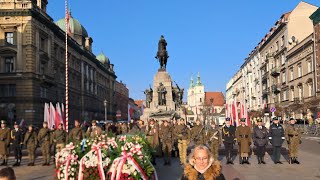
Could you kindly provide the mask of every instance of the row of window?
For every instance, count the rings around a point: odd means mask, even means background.
[[[9,84],[7,85],[0,85],[0,97],[12,97],[16,96],[16,85],[14,84]]]

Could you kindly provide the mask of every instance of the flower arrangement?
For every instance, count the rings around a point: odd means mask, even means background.
[[[156,171],[150,162],[152,150],[144,135],[122,135],[117,137],[103,136],[105,135],[92,139],[83,139],[82,142],[74,146],[72,143],[68,144],[61,152],[56,154],[56,175],[57,179],[76,179],[81,180],[85,179],[92,180],[103,180],[107,179],[116,180],[122,180],[126,179],[133,180],[141,180],[157,179]]]

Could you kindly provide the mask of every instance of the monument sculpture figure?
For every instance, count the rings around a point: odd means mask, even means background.
[[[157,90],[158,94],[158,105],[166,105],[166,93],[167,93],[166,89],[162,83],[159,83],[159,86]]]
[[[150,86],[150,88],[145,90],[144,94],[146,95],[146,107],[149,108],[150,108],[150,105],[153,99],[153,90]]]
[[[163,35],[162,34],[158,43],[158,50],[157,54],[155,58],[159,60],[160,65],[160,69],[166,69],[167,62],[168,58],[169,58],[168,53],[166,49],[167,43]]]

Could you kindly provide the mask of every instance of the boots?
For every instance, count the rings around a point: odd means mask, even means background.
[[[21,160],[21,158],[19,158],[18,161],[17,166],[20,166]]]
[[[243,157],[239,157],[239,164],[244,164],[244,158]]]
[[[12,165],[14,166],[18,166],[18,159],[16,159],[16,162]]]
[[[291,156],[289,159],[289,164],[293,164],[294,162],[293,163],[293,158]]]
[[[1,162],[0,166],[4,166],[6,164],[6,160],[4,159],[2,163]]]
[[[262,155],[261,159],[261,163],[264,164],[266,164],[265,160],[264,162],[264,157]]]
[[[294,161],[295,164],[300,164],[300,163],[295,156]]]
[[[258,158],[258,164],[261,164],[262,162],[261,158],[262,159],[263,158],[259,157]]]
[[[245,163],[247,164],[251,164],[250,163],[248,159],[248,157],[243,158],[245,159]]]

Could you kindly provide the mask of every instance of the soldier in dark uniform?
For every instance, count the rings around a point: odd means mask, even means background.
[[[249,157],[251,141],[252,140],[251,131],[250,127],[246,126],[246,118],[241,118],[240,121],[240,127],[239,125],[236,129],[236,137],[239,147],[239,158],[240,164],[242,164],[247,163],[245,164],[250,164],[248,159]]]
[[[196,124],[191,130],[191,139],[194,140],[195,145],[203,145],[205,144],[204,139],[205,134],[204,130],[204,126],[202,125],[201,124],[200,120],[198,119],[196,120]]]
[[[17,122],[14,122],[14,128],[15,129],[11,130],[11,138],[12,146],[14,153],[16,161],[14,165],[13,163],[13,166],[20,166],[21,161],[22,157],[22,151],[21,147],[23,143],[23,135],[22,130],[19,129],[19,124],[18,126]]]
[[[286,128],[285,133],[286,139],[288,144],[289,158],[289,164],[293,164],[294,163],[299,164],[301,163],[297,160],[298,154],[298,147],[300,143],[301,145],[301,134],[300,130],[296,127],[294,125],[296,122],[294,118],[290,118],[290,123],[288,127]]]
[[[284,131],[283,127],[279,123],[278,117],[275,117],[274,116],[272,125],[270,125],[269,132],[269,140],[272,145],[273,149],[273,159],[275,164],[282,164],[282,162],[280,160],[280,155],[282,145],[285,139]]]
[[[262,119],[258,119],[257,122],[257,126],[254,127],[253,132],[253,140],[254,144],[256,147],[256,152],[258,160],[258,164],[266,164],[264,160],[264,156],[266,151],[266,147],[268,143],[268,130],[264,125],[263,127]]]
[[[29,125],[28,130],[25,135],[24,139],[24,143],[23,143],[26,147],[27,149],[30,162],[28,165],[29,166],[34,166],[35,160],[35,151],[38,143],[37,140],[37,135],[35,131],[33,130],[33,126],[31,125]]]
[[[225,153],[227,161],[227,164],[233,164],[232,157],[232,153],[233,147],[235,143],[236,139],[235,135],[236,127],[230,125],[230,118],[226,118],[224,127],[222,129],[222,140],[225,147]]]
[[[50,164],[50,142],[51,138],[50,136],[51,132],[49,128],[48,127],[47,122],[43,122],[43,128],[41,128],[38,134],[38,141],[40,144],[41,149],[44,160],[43,166],[49,166]]]
[[[70,131],[68,140],[74,144],[75,145],[79,144],[82,140],[83,139],[85,134],[84,133],[84,132],[80,126],[81,122],[80,124],[80,120],[75,120],[75,127]]]
[[[9,153],[10,137],[10,129],[6,127],[7,122],[3,120],[1,121],[0,138],[0,155],[3,160],[3,164],[2,162],[1,166],[7,166],[8,159]]]
[[[163,124],[160,129],[159,132],[160,140],[162,143],[162,150],[164,154],[164,165],[171,165],[171,154],[173,143],[173,133],[172,129],[169,125],[169,121],[167,120],[163,120]]]

